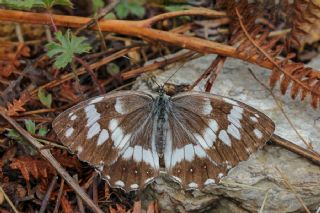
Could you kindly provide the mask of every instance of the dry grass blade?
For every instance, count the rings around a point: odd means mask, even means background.
[[[0,191],[4,196],[5,199],[8,203],[12,209],[15,213],[19,213],[19,212],[14,205],[10,199],[5,192],[1,186],[0,187]]]
[[[271,189],[268,189],[266,193],[265,192],[265,196],[263,202],[259,211],[259,213],[263,213],[264,208],[266,203],[266,201],[268,197],[268,195]]]
[[[311,213],[302,199],[297,193],[287,177],[277,166],[276,169],[279,173],[282,179],[283,179],[283,183],[293,192],[297,199],[303,207],[307,213]]]

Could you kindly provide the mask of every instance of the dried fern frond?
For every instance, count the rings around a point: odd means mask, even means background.
[[[307,95],[311,95],[311,103],[314,108],[317,108],[320,101],[320,72],[310,68],[306,67],[301,63],[295,63],[290,60],[295,55],[289,53],[285,59],[281,59],[278,57],[285,47],[284,36],[270,37],[270,33],[274,27],[273,21],[276,22],[270,14],[266,14],[266,12],[254,4],[250,4],[246,1],[243,0],[233,5],[229,8],[229,16],[233,17],[231,28],[231,32],[230,44],[236,46],[238,51],[248,56],[248,58],[255,58],[258,65],[267,62],[272,64],[272,73],[270,79],[270,86],[274,87],[279,80],[280,84],[280,89],[283,95],[290,87],[291,91],[291,96],[294,100],[300,92],[302,101]],[[268,23],[257,21],[260,19],[269,20]]]
[[[292,17],[290,18],[292,21],[292,29],[290,34],[288,38],[288,42],[297,47],[303,47],[307,43],[312,43],[320,40],[320,1],[310,0],[295,0],[294,3],[294,13],[292,13]]]

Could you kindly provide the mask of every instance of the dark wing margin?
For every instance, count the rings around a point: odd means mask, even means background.
[[[164,154],[166,170],[173,178],[187,188],[201,188],[205,186],[219,182],[221,178],[227,174],[228,170],[237,165],[239,162],[247,160],[249,156],[264,145],[271,137],[275,128],[273,121],[264,114],[245,104],[226,97],[206,93],[196,92],[186,92],[172,97],[169,109],[169,131],[167,135],[167,146]]]
[[[153,98],[146,93],[130,91],[121,91],[99,96],[80,103],[60,114],[53,122],[53,128],[61,142],[78,155],[79,159],[88,163],[96,168],[112,187],[118,187],[127,190],[135,190],[139,189],[152,180],[159,172],[159,159],[154,144],[151,143],[153,131],[153,123],[152,114]]]

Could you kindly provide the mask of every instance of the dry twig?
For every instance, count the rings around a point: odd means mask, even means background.
[[[42,149],[43,145],[41,144],[35,139],[25,130],[14,120],[6,114],[4,110],[0,107],[0,115],[12,125],[31,145],[37,149],[40,153],[57,171],[66,181],[71,187],[83,200],[93,211],[98,213],[102,213],[102,211],[99,207],[95,205],[91,199],[88,196],[81,188],[72,178],[68,173],[51,154],[50,150],[46,149]]]

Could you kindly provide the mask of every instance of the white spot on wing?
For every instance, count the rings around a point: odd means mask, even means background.
[[[205,141],[209,147],[212,147],[214,143],[216,140],[216,134],[213,132],[215,131],[210,128],[206,128],[203,134],[203,137]],[[211,125],[212,127],[212,124]]]
[[[195,155],[194,157],[195,153],[194,152],[193,145],[191,144],[187,144],[189,145],[184,146],[185,154],[185,160],[189,161],[190,162],[194,159]]]
[[[137,144],[134,148],[133,156],[133,160],[137,162],[141,162],[142,160],[142,147],[138,145]]]
[[[142,152],[143,158],[143,162],[144,162],[149,165],[153,167],[154,167],[154,163],[152,153],[153,152],[149,149],[143,149],[143,154]]]
[[[124,136],[122,129],[119,127],[117,128],[116,128],[114,132],[113,131],[111,137],[112,139],[114,144],[112,144],[116,147],[118,147],[120,144]]]
[[[220,179],[225,175],[223,173],[219,173],[218,176]]]
[[[184,149],[182,148],[180,149],[178,148],[174,150],[173,151],[171,162],[168,167],[166,165],[166,168],[169,168],[171,164],[171,167],[174,167],[177,163],[181,162],[184,158]]]
[[[122,156],[124,159],[128,159],[127,160],[132,158],[133,152],[133,148],[132,147],[128,147],[125,151]]]
[[[70,137],[74,131],[75,130],[71,127],[67,129],[65,133],[66,138],[67,137]]]
[[[138,189],[139,187],[139,185],[137,184],[134,184],[130,185],[130,188],[133,189]]]
[[[230,112],[231,116],[235,118],[242,119],[243,109],[243,108],[237,106],[233,106],[232,110]]]
[[[215,180],[213,179],[207,179],[204,183],[204,185],[208,185],[215,184]]]
[[[149,178],[145,180],[145,184],[148,184],[154,180],[154,177],[150,177],[152,178]]]
[[[77,118],[77,115],[72,115],[70,119],[71,120],[73,121],[74,120]]]
[[[229,146],[231,146],[231,141],[226,131],[225,130],[221,130],[218,137],[219,137],[220,140],[225,144]]]
[[[175,176],[171,176],[173,180],[179,183],[182,183],[182,180],[180,178]]]
[[[215,121],[217,120],[211,119],[210,119],[208,124],[211,129],[215,132],[217,132],[217,131],[219,128],[219,126],[217,122]]]
[[[182,158],[184,157],[183,151],[182,149],[182,155],[183,157],[179,156],[176,153],[175,155],[175,150],[172,150],[172,133],[170,129],[170,127],[167,132],[166,143],[166,144],[164,152],[165,167],[168,168],[175,165],[175,162],[179,162],[181,157]],[[156,149],[155,144],[155,134],[153,137],[152,144],[154,153],[156,152],[155,149]],[[154,131],[156,127],[156,121],[154,125]],[[155,131],[152,132],[155,133]]]
[[[86,107],[85,106],[85,111],[87,119],[87,122],[86,127],[89,127],[96,123],[100,118],[100,113],[98,113],[96,107],[94,105],[90,105]]]
[[[90,104],[94,104],[99,102],[103,100],[103,97],[97,97],[95,98],[88,103]]]
[[[124,187],[125,185],[123,181],[119,180],[115,182],[115,185],[120,187]]]
[[[195,146],[194,147],[194,151],[197,157],[198,156],[199,158],[203,158],[207,156],[206,153],[201,146],[197,145]]]
[[[210,147],[207,143],[199,134],[195,133],[193,134],[197,141],[198,142],[199,142],[201,146],[205,149],[209,149]]]
[[[239,104],[235,101],[231,99],[224,97],[223,100],[228,103],[234,105],[238,106]]]
[[[258,122],[258,119],[256,117],[252,116],[250,116],[250,119],[254,122]]]
[[[100,128],[100,124],[96,122],[96,123],[93,124],[88,131],[87,135],[87,139],[90,139],[99,133],[101,129]]]
[[[243,112],[243,108],[237,106],[233,106],[233,107],[227,117],[228,117],[228,120],[232,123],[238,128],[242,128],[240,120],[241,120],[243,116],[242,117]]]
[[[120,143],[117,147],[117,148],[121,150],[127,145],[129,140],[130,140],[131,136],[131,134],[128,134],[124,136]]]
[[[198,186],[199,185],[193,182],[192,182],[188,184],[188,187],[191,188],[197,188]]]
[[[228,127],[227,132],[231,135],[238,140],[242,139],[241,138],[241,135],[239,130],[235,125],[231,123]]]
[[[97,143],[98,146],[101,145],[108,140],[109,136],[109,134],[107,130],[105,129],[104,129],[100,132]]]
[[[255,130],[253,131],[257,138],[260,139],[264,136],[263,135],[261,131],[257,129],[253,129]]]
[[[77,152],[77,154],[79,154],[83,151],[83,147],[81,146],[77,146],[76,150]]]
[[[211,112],[213,108],[212,108],[210,100],[206,98],[204,101],[203,106],[202,113],[205,115],[210,115]]]
[[[116,111],[120,114],[125,114],[124,106],[123,105],[122,100],[119,96],[116,100],[115,106],[114,106]]]
[[[109,121],[109,130],[112,132],[116,129],[119,123],[117,120],[118,119],[113,119]]]

